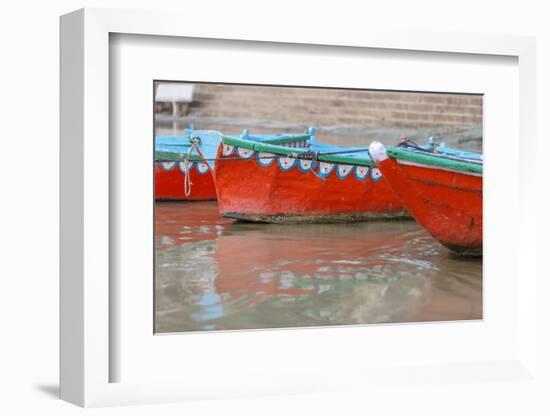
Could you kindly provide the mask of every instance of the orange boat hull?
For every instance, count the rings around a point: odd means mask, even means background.
[[[480,255],[482,251],[482,176],[452,171],[434,167],[428,167],[400,162],[392,158],[388,158],[378,163],[379,168],[393,190],[417,222],[442,244],[451,250],[460,254],[469,255]]]
[[[197,201],[216,200],[216,190],[211,172],[205,164],[201,164],[202,172],[198,169],[197,163],[192,164],[189,173],[189,178],[191,185],[187,196],[185,193],[185,174],[179,162],[175,161],[171,162],[163,162],[157,161],[155,164],[155,196],[156,200],[192,200]]]
[[[251,221],[283,223],[296,222],[350,222],[370,219],[393,218],[406,218],[410,217],[399,200],[380,176],[377,169],[373,170],[367,167],[361,167],[361,179],[357,176],[355,166],[341,174],[336,164],[327,175],[319,174],[319,166],[313,165],[314,172],[310,169],[303,169],[302,161],[285,158],[283,162],[276,158],[271,161],[267,160],[262,165],[257,153],[247,159],[238,156],[235,150],[229,155],[222,155],[223,144],[218,151],[218,158],[214,171],[214,175],[220,212],[223,216]],[[284,165],[290,160],[290,165]]]

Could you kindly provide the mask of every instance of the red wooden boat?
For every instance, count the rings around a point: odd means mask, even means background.
[[[218,146],[221,141],[221,135],[217,132],[213,131],[186,129],[184,136],[156,136],[155,141],[155,151],[156,155],[155,166],[155,200],[190,200],[199,201],[216,199],[216,191],[212,175],[213,159],[216,153]]]
[[[409,217],[402,204],[381,177],[380,171],[374,166],[366,148],[336,146],[318,143],[314,138],[315,129],[310,129],[307,133],[298,135],[251,136],[246,131],[240,136],[223,136],[218,153],[214,174],[220,212],[225,217],[257,222],[282,223],[305,222],[351,222],[372,219],[396,219]]]
[[[370,153],[387,182],[417,222],[442,244],[454,252],[464,255],[482,255],[482,155],[447,149],[441,146],[435,151],[418,146],[409,141],[405,141],[399,146],[386,148],[382,143],[374,142],[370,145]]]
[[[187,168],[184,161],[155,161],[155,192],[156,200],[192,200],[199,201],[216,199],[216,192],[212,176],[208,167],[204,164],[200,169],[198,164],[202,162],[191,162]],[[191,184],[189,194],[186,196],[186,173],[186,168],[189,169],[189,181]],[[203,172],[199,171],[202,167]]]

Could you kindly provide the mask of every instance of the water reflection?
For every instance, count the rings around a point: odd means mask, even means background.
[[[482,285],[480,260],[466,260],[451,255],[413,222],[379,222],[343,225],[280,225],[238,223],[218,217],[216,202],[196,202],[192,203],[157,203],[156,208],[155,298],[156,332],[172,332],[350,324],[477,319],[481,318]]]

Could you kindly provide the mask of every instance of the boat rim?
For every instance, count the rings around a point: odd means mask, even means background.
[[[457,171],[467,173],[472,173],[481,175],[483,172],[483,162],[453,157],[448,155],[440,154],[436,153],[420,152],[397,146],[387,147],[387,155],[397,160],[401,160],[413,163],[420,166],[424,165],[432,167],[441,168],[446,170]]]
[[[228,136],[222,135],[222,144],[245,148],[260,153],[271,153],[278,156],[309,160],[299,155],[310,153],[312,149],[306,148],[295,148],[283,146],[284,144],[302,140],[310,140],[313,136],[306,133],[298,135],[285,135],[285,138],[264,141],[250,140],[251,135],[246,138],[234,136]],[[316,160],[324,162],[343,164],[357,166],[362,166],[375,167],[374,163],[370,157],[359,156],[350,156],[346,154],[327,154],[317,153]],[[348,146],[342,146],[334,145],[335,148],[340,148],[344,151]],[[360,152],[368,154],[368,148]]]

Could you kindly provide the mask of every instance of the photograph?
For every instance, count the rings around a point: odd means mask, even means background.
[[[3,3],[3,116],[5,121],[3,171],[3,310],[1,415],[80,415],[87,408],[96,416],[210,416],[353,415],[360,413],[407,416],[550,415],[550,301],[550,262],[545,261],[550,231],[546,115],[550,113],[550,26],[544,2],[462,1],[451,6],[432,0],[383,2],[207,1],[23,1]]]
[[[194,332],[473,320],[483,320],[482,204],[483,200],[483,95],[452,92],[397,91],[270,85],[258,85],[157,80],[152,85],[154,92],[154,242],[154,330],[157,334]]]

